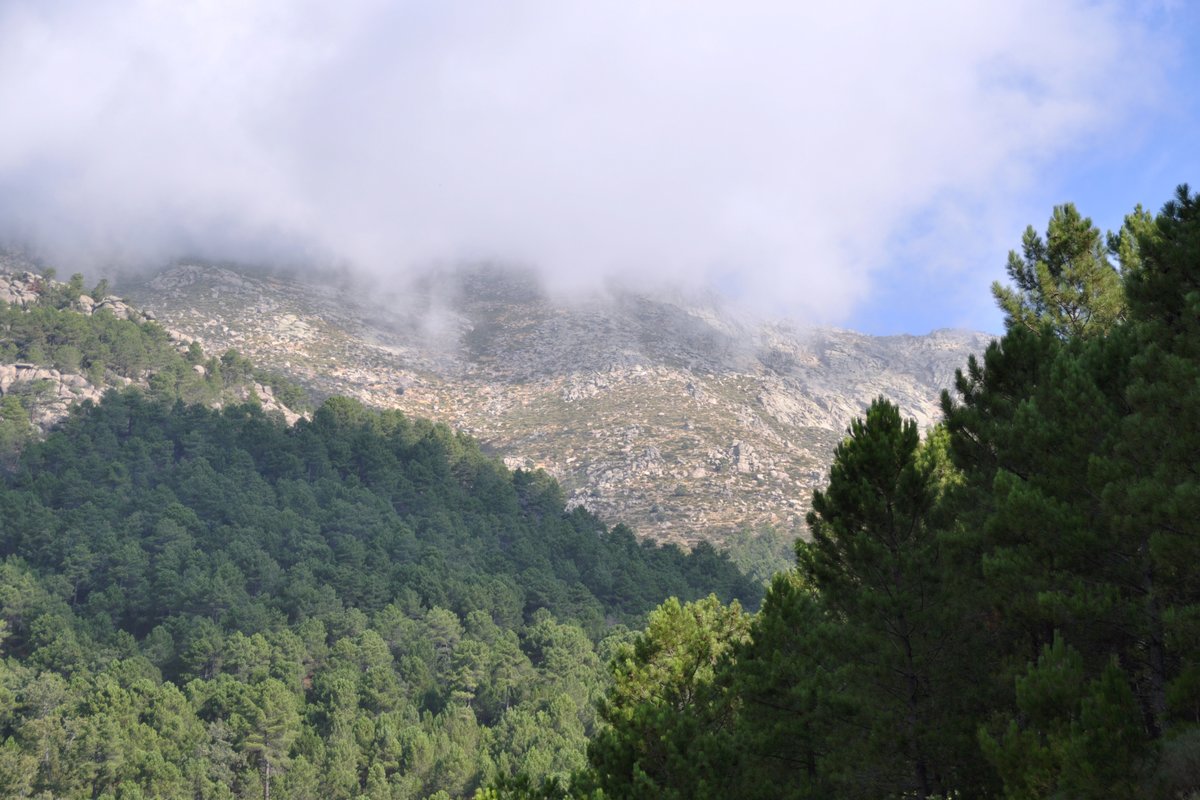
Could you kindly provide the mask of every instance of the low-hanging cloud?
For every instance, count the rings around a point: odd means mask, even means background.
[[[810,318],[837,321],[863,301],[880,271],[924,247],[970,255],[991,241],[1042,164],[1123,127],[1155,82],[1147,52],[1162,45],[1136,7],[1072,0],[1007,0],[989,3],[607,2],[420,2],[280,0],[165,3],[153,0],[9,1],[0,17],[0,234],[72,263],[140,263],[187,253],[217,258],[340,261],[392,277],[435,263],[489,259],[533,265],[562,284],[590,284],[609,276],[714,283]]]

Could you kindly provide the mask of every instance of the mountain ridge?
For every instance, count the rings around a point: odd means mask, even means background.
[[[127,298],[152,312],[177,338],[197,340],[210,352],[234,349],[323,395],[344,394],[373,405],[440,420],[474,436],[513,467],[545,469],[562,483],[571,504],[633,525],[643,537],[683,542],[722,541],[737,529],[770,527],[800,534],[811,490],[824,482],[827,462],[850,420],[876,396],[886,393],[924,427],[938,420],[938,395],[971,353],[981,352],[991,336],[945,328],[926,335],[875,337],[835,328],[802,328],[793,323],[765,322],[711,304],[681,302],[620,290],[565,301],[544,291],[532,275],[489,267],[443,272],[406,284],[334,283],[186,262],[120,285]]]

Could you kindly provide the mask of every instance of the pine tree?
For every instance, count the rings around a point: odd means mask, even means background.
[[[1152,730],[1164,735],[1175,721],[1200,724],[1200,655],[1188,644],[1200,637],[1200,583],[1193,566],[1200,558],[1200,479],[1196,468],[1200,444],[1200,198],[1183,185],[1151,224],[1133,226],[1138,264],[1128,274],[1132,349],[1125,398],[1128,407],[1109,468],[1112,479],[1104,491],[1105,511],[1123,532],[1124,551],[1131,555],[1128,575],[1131,616],[1136,623],[1137,645],[1130,654],[1143,676],[1141,698]]]
[[[836,450],[827,490],[815,492],[808,521],[813,541],[797,545],[799,573],[816,591],[828,614],[840,623],[826,647],[847,669],[839,700],[857,716],[855,722],[866,734],[857,758],[870,766],[854,779],[862,792],[905,791],[926,798],[955,790],[969,791],[986,781],[973,745],[973,721],[964,712],[975,689],[962,682],[972,671],[963,664],[974,654],[962,652],[975,640],[968,628],[973,623],[952,595],[944,540],[937,523],[944,478],[940,439],[937,447],[923,446],[914,420],[903,421],[897,407],[882,398],[871,404],[864,418],[853,421],[848,436]]]
[[[837,687],[845,684],[847,665],[838,660],[836,649],[829,646],[830,638],[836,635],[838,624],[823,608],[815,590],[793,569],[776,575],[750,630],[749,640],[738,649],[733,684],[741,702],[737,724],[737,748],[742,758],[738,796],[745,798],[791,798],[809,800],[836,796],[834,771],[859,734],[844,723],[844,706],[838,702]]]
[[[1135,699],[1121,668],[1112,660],[1096,679],[1088,680],[1080,653],[1058,636],[1016,682],[1016,701],[1023,724],[1012,718],[1003,733],[981,732],[981,744],[1002,776],[1008,800],[1035,800],[1046,797],[1069,797],[1084,800],[1133,800],[1144,795],[1144,772],[1150,751]]]
[[[1045,326],[1061,337],[1102,335],[1112,329],[1124,316],[1124,302],[1120,275],[1107,258],[1107,248],[1101,232],[1071,204],[1055,207],[1044,240],[1030,225],[1023,236],[1022,253],[1010,252],[1006,269],[1016,288],[993,284],[992,292],[1006,316],[1006,327],[1022,326],[1035,331]]]
[[[725,607],[714,596],[684,605],[673,597],[651,613],[646,629],[632,646],[624,646],[609,665],[615,682],[600,706],[600,715],[605,724],[588,747],[588,756],[603,795],[612,798],[661,798],[674,800],[729,797],[728,779],[732,778],[732,738],[736,699],[723,678],[725,660],[745,638],[749,621],[736,602]]]
[[[270,800],[271,777],[286,768],[292,743],[299,732],[300,722],[296,696],[278,680],[270,678],[260,684],[247,716],[248,727],[242,742],[243,749],[257,761],[262,778],[263,800]]]
[[[1120,235],[1109,237],[1109,248],[1121,258],[1128,308],[1107,330],[1075,326],[1048,304],[1029,303],[1010,312],[1008,333],[958,379],[960,402],[943,399],[957,463],[964,471],[973,501],[970,523],[979,533],[986,588],[1017,693],[1009,710],[998,714],[1016,727],[990,750],[1011,796],[1022,796],[1027,778],[1005,761],[1008,743],[1040,741],[1057,753],[1084,741],[1098,753],[1095,763],[1138,775],[1137,749],[1120,742],[1131,722],[1116,717],[1136,707],[1137,728],[1156,741],[1172,734],[1172,724],[1200,722],[1200,678],[1192,645],[1200,636],[1200,583],[1190,566],[1200,559],[1200,491],[1195,468],[1200,436],[1200,204],[1183,188],[1153,221],[1139,209],[1129,216]],[[1018,667],[1060,637],[1078,657],[1079,678],[1100,692],[1085,714],[1078,698],[1039,715],[1022,705]],[[1111,796],[1137,796],[1146,786],[1106,782]],[[1105,304],[1081,310],[1071,320],[1105,318]],[[1027,768],[1036,770],[1040,749],[1020,748]],[[1105,796],[1102,784],[1087,788],[1075,781],[1078,796]],[[1058,786],[1074,781],[1062,766],[1051,769]]]

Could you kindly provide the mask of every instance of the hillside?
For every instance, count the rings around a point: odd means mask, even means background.
[[[0,461],[10,462],[23,441],[46,433],[67,415],[74,405],[87,401],[98,402],[106,390],[137,386],[161,398],[215,406],[252,401],[290,423],[297,419],[309,400],[300,387],[254,365],[236,353],[225,351],[218,358],[190,339],[171,334],[155,322],[153,314],[135,308],[109,291],[106,280],[86,291],[80,274],[63,283],[22,257],[0,251]]]
[[[674,541],[721,540],[737,528],[769,526],[799,532],[812,488],[824,483],[829,457],[851,418],[882,393],[925,426],[937,420],[937,397],[970,353],[981,352],[990,337],[963,331],[938,331],[926,336],[873,337],[837,329],[811,329],[760,320],[722,308],[709,298],[653,297],[624,290],[565,300],[547,294],[529,275],[486,269],[439,274],[410,285],[389,287],[339,277],[324,279],[269,276],[208,265],[186,264],[121,285],[122,291],[175,332],[217,353],[230,347],[285,374],[321,396],[345,394],[377,407],[401,409],[469,432],[513,466],[545,468],[562,483],[570,503],[633,525],[643,536]]]
[[[754,607],[762,592],[712,548],[643,547],[623,525],[610,528],[582,509],[568,512],[556,484],[541,473],[511,473],[468,439],[436,424],[334,398],[291,427],[251,403],[215,410],[167,402],[132,388],[77,409],[45,438],[24,448],[13,471],[0,471],[0,682],[6,702],[0,721],[0,797],[206,798],[265,797],[273,784],[278,797],[470,797],[483,782],[521,769],[560,778],[583,766],[586,738],[595,728],[594,702],[606,685],[600,665],[633,624],[666,595],[741,597]]]

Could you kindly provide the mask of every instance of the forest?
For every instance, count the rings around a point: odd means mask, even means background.
[[[943,393],[943,422],[924,436],[884,397],[852,424],[835,454],[827,487],[813,494],[809,538],[796,544],[796,567],[776,575],[757,615],[711,601],[663,604],[609,665],[613,684],[598,709],[603,723],[588,747],[589,766],[571,785],[510,781],[494,796],[648,798],[1200,798],[1200,458],[1200,198],[1183,186],[1156,216],[1137,207],[1117,233],[1105,236],[1071,204],[1055,208],[1044,235],[1030,228],[993,292],[1005,316],[1005,334],[959,372],[954,390]]]
[[[993,290],[1006,330],[943,394],[943,422],[925,433],[884,397],[850,425],[807,517],[811,536],[795,544],[795,564],[762,587],[709,545],[688,552],[638,541],[631,530],[564,507],[563,491],[543,472],[510,471],[446,427],[334,397],[290,428],[248,403],[216,411],[167,393],[124,390],[82,407],[42,441],[26,444],[0,486],[0,796],[47,798],[651,798],[1156,798],[1200,799],[1200,429],[1200,198],[1183,186],[1157,215],[1137,208],[1107,236],[1069,204],[1054,209],[1044,234],[1030,228]]]
[[[560,488],[543,473],[513,473],[450,429],[337,398],[324,403],[311,419],[289,428],[250,405],[215,411],[130,390],[82,408],[44,441],[28,446],[0,491],[0,546],[5,557],[0,606],[4,629],[2,792],[5,796],[221,797],[265,795],[274,772],[277,797],[467,794],[486,777],[520,767],[538,776],[564,774],[581,763],[605,650],[663,596],[695,598],[710,592],[755,602],[762,592],[710,546],[690,552],[638,543],[630,529],[606,526],[582,509],[566,512]]]

